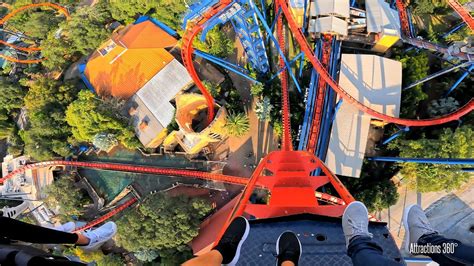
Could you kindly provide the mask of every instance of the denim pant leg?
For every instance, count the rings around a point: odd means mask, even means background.
[[[425,245],[429,244],[434,245],[439,245],[442,253],[426,254],[436,262],[441,265],[469,265],[474,264],[474,246],[464,244],[457,240],[453,239],[448,239],[438,234],[431,234],[420,237],[417,244],[421,245]]]
[[[357,266],[378,265],[383,265],[398,266],[402,264],[394,260],[383,255],[383,249],[369,237],[358,236],[360,237],[354,237],[350,242],[348,248],[348,256],[351,257],[353,265]]]

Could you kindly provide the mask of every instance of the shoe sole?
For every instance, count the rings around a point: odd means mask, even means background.
[[[365,210],[367,214],[367,218],[368,216],[368,210],[365,205],[361,202],[357,201],[355,201],[348,204],[343,213],[342,218],[343,219],[344,219],[344,215],[345,215],[348,208],[353,204],[358,204],[362,206]],[[350,243],[346,242],[346,249],[348,248],[349,244]],[[342,223],[341,224],[342,226]]]
[[[236,253],[232,261],[231,262],[227,264],[223,264],[223,265],[230,266],[235,266],[238,261],[240,257],[240,252],[242,244],[244,243],[249,234],[250,228],[250,227],[249,223],[247,219],[245,219],[246,225],[246,229],[244,234],[237,247]]]
[[[84,251],[88,251],[89,252],[94,251],[98,249],[106,242],[111,239],[106,239],[108,240],[104,240],[100,241],[89,247],[87,246],[81,246],[81,247]],[[115,236],[117,232],[117,227],[115,223],[112,227],[112,231],[113,231],[112,235]]]
[[[410,234],[408,224],[408,214],[412,207],[416,205],[417,204],[413,204],[411,205],[405,209],[403,216],[403,223],[405,230],[405,235],[404,240],[405,242],[404,247],[405,251],[409,254],[411,254],[409,250],[409,243],[410,245],[409,238]]]
[[[281,237],[283,234],[283,233],[288,232],[295,234],[297,240],[299,244],[300,250],[300,254],[298,260],[298,262],[301,258],[302,252],[302,245],[299,239],[295,233],[291,231],[286,231],[280,234],[280,235],[277,240],[276,245],[276,252],[278,257],[279,253],[279,241]],[[276,266],[278,266],[278,258],[276,261]]]

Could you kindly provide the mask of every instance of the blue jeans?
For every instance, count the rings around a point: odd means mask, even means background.
[[[452,239],[448,239],[438,234],[433,234],[429,235],[423,236],[418,240],[418,245],[424,245],[428,244],[435,245],[440,245],[443,249],[443,244],[455,244],[455,246],[452,253],[440,253],[426,254],[434,261],[443,266],[446,265],[469,265],[474,263],[474,247],[460,243],[460,241]],[[350,242],[348,248],[348,256],[351,257],[353,264],[357,266],[362,265],[401,265],[401,263],[384,256],[382,248],[369,237],[355,237]]]

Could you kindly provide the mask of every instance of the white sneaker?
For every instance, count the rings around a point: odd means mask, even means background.
[[[117,227],[115,223],[113,222],[108,222],[103,225],[93,230],[90,230],[83,233],[83,235],[89,239],[89,244],[86,246],[81,246],[81,248],[87,251],[92,251],[96,250],[102,245],[109,240],[115,235],[117,231]]]
[[[75,222],[71,222],[73,221],[69,222],[68,222],[64,224],[62,224],[54,228],[56,230],[62,231],[65,232],[72,232],[74,231],[76,227]]]

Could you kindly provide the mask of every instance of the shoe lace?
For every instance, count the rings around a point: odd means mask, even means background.
[[[100,237],[99,234],[96,233],[95,230],[90,230],[88,231],[87,232],[86,237],[89,238],[89,245],[97,241],[99,238]]]
[[[358,222],[351,219],[348,219],[348,224],[351,226],[352,230],[352,235],[368,235],[372,238],[372,234],[368,232],[367,227],[364,222],[365,221],[358,221]]]

